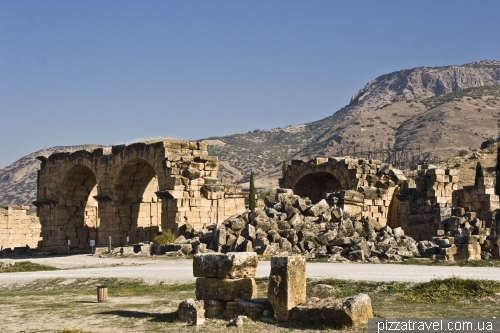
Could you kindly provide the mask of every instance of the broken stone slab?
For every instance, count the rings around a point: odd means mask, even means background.
[[[248,300],[238,299],[233,301],[227,302],[225,312],[221,315],[225,318],[233,318],[239,315],[245,315],[253,320],[257,320],[263,316],[265,311],[273,310],[271,306],[266,298],[261,298],[259,299]]]
[[[322,245],[326,245],[330,242],[334,240],[337,236],[337,232],[334,228],[334,230],[328,231],[318,236],[317,237],[317,241]]]
[[[204,323],[205,319],[205,315],[204,302],[202,301],[196,301],[190,298],[180,303],[178,309],[178,317],[180,321],[188,323],[195,325],[200,325]]]
[[[365,259],[365,255],[363,251],[361,250],[356,250],[358,251],[353,251],[349,252],[348,257],[349,260],[352,261],[364,261]]]
[[[306,298],[306,261],[304,257],[298,256],[275,256],[271,258],[271,269],[268,288],[268,299],[274,310],[275,316],[278,321],[288,321],[290,310],[298,304],[305,302]]]
[[[252,278],[228,279],[212,278],[197,278],[196,283],[196,298],[199,300],[209,300],[232,301],[236,299],[252,299],[257,297],[257,289],[255,280]]]
[[[258,261],[257,253],[253,252],[230,252],[225,254],[219,253],[199,253],[193,256],[193,273],[194,277],[217,278],[228,278],[232,279],[250,277],[255,277]]]
[[[317,217],[321,215],[325,212],[329,210],[330,208],[328,204],[325,199],[323,199],[316,204],[310,207],[305,213],[307,215]]]
[[[311,322],[318,324],[331,325],[337,327],[356,327],[368,324],[368,319],[373,317],[373,312],[371,304],[371,300],[369,296],[365,294],[360,294],[353,297],[341,299],[327,298],[320,299],[318,298],[312,298],[306,303],[298,305],[291,310],[290,320],[298,322]]]

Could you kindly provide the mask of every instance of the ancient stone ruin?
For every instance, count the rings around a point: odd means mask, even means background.
[[[267,298],[257,298],[257,290],[255,282],[255,276],[258,263],[257,254],[253,252],[231,253],[226,254],[214,253],[196,254],[193,259],[193,274],[196,278],[196,300],[190,299],[179,303],[178,316],[181,321],[196,325],[204,324],[206,318],[236,319],[231,323],[237,326],[242,325],[242,317],[274,324],[278,322],[287,322],[291,321],[324,324],[340,327],[354,327],[367,324],[369,318],[374,317],[369,296],[365,294],[360,294],[354,297],[343,299],[325,298],[327,299],[311,298],[307,299],[306,286],[306,262],[304,256],[275,256],[271,258],[271,268],[268,287]]]
[[[7,249],[12,249],[24,247],[36,248],[40,240],[41,226],[37,217],[36,216],[27,214],[29,207],[27,206],[11,206],[7,207],[0,207],[0,250]]]
[[[498,258],[499,211],[500,207],[499,197],[494,194],[493,179],[481,178],[478,185],[459,187],[459,170],[438,168],[430,165],[422,166],[415,178],[408,178],[399,170],[377,160],[354,159],[349,157],[317,158],[307,161],[292,160],[280,182],[281,188],[268,194],[261,208],[247,212],[244,203],[246,195],[235,185],[221,183],[217,178],[218,159],[208,155],[205,142],[170,141],[139,143],[71,153],[62,153],[39,157],[42,163],[38,179],[38,199],[35,203],[40,220],[42,237],[38,248],[45,250],[88,250],[93,239],[101,252],[111,246],[114,254],[183,254],[213,251],[222,253],[255,251],[264,255],[273,255],[284,252],[312,256],[327,256],[332,260],[397,260],[413,256],[422,256],[452,260],[486,258]],[[167,230],[181,236],[175,243],[162,246],[149,244],[158,233]],[[1,246],[24,246],[33,240],[18,238],[19,244],[4,240]],[[1,231],[5,235],[15,233],[12,223]],[[25,230],[22,223],[16,230]]]
[[[35,203],[42,228],[41,248],[47,250],[65,249],[68,244],[75,249],[90,249],[90,240],[95,240],[96,245],[108,245],[119,246],[153,240],[158,233],[164,230],[176,232],[182,227],[202,228],[207,225],[216,223],[245,210],[244,197],[237,186],[220,183],[217,177],[218,159],[208,155],[205,142],[170,141],[113,146],[109,149],[98,148],[91,152],[84,150],[71,153],[60,153],[37,157],[42,162],[38,177],[38,195]]]

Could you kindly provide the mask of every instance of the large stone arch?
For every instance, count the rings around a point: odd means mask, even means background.
[[[97,246],[121,246],[127,244],[127,236],[130,244],[152,240],[158,231],[167,229],[177,233],[182,226],[200,228],[245,210],[244,199],[247,195],[239,192],[238,186],[222,184],[217,180],[218,161],[217,157],[209,156],[206,143],[174,140],[159,140],[154,142],[94,148],[90,147],[86,150],[56,153],[49,156],[39,156],[41,167],[38,173],[37,200],[33,202],[36,206],[42,229],[43,238],[40,246],[47,250],[65,251],[69,233],[60,231],[69,220],[68,215],[80,214],[83,201],[86,206],[94,198],[98,202],[97,225],[95,234],[85,229],[78,229],[77,237],[82,241],[71,240],[72,244],[87,245],[90,237],[95,238]],[[74,191],[64,178],[69,172],[72,180],[78,173],[82,177],[89,174],[89,170],[94,176],[98,191],[93,188],[81,197],[74,197]]]
[[[90,249],[89,242],[90,239],[96,239],[99,227],[98,204],[94,197],[97,193],[98,185],[96,175],[87,165],[74,163],[65,174],[58,187],[57,204],[54,208],[55,211],[54,218],[48,227],[49,232],[47,241],[54,246],[68,246],[73,249]]]
[[[161,229],[162,201],[156,194],[159,190],[159,184],[157,172],[148,161],[142,158],[133,158],[124,163],[115,181],[115,200],[114,207],[117,208],[119,221],[113,225],[120,228],[121,234],[120,238],[112,243],[127,244],[127,236],[129,243],[136,243],[146,241],[152,241],[153,239]],[[118,233],[114,232],[115,238]]]

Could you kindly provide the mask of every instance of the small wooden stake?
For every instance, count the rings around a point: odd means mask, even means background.
[[[106,302],[108,299],[108,293],[107,286],[98,286],[97,289],[97,294],[98,302]]]

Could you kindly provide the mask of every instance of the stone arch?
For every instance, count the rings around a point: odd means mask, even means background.
[[[295,185],[294,193],[302,197],[309,197],[313,203],[319,202],[324,194],[327,193],[338,192],[342,190],[342,186],[337,178],[330,173],[326,172],[318,172],[316,173],[310,173],[301,178]]]
[[[110,186],[115,186],[118,184],[123,168],[134,160],[142,160],[148,163],[154,171],[157,177],[159,188],[159,190],[165,190],[167,181],[166,180],[164,161],[164,156],[157,156],[155,159],[155,154],[148,152],[145,144],[137,143],[124,147],[124,150],[120,153],[121,157],[113,161],[113,166],[110,170],[109,177],[110,181],[114,183]],[[137,149],[143,146],[145,147],[142,149]]]
[[[290,188],[297,194],[303,196],[308,196],[314,203],[320,200],[322,193],[338,192],[342,190],[356,190],[359,182],[356,173],[357,168],[352,168],[344,159],[340,160],[334,159],[316,159],[305,163],[303,162],[297,165],[292,165],[288,168],[283,178],[280,182],[281,187]]]
[[[98,191],[97,179],[95,174],[88,166],[81,164],[76,164],[69,168],[59,185],[57,203],[54,219],[49,227],[50,231],[49,235],[51,243],[56,244],[60,247],[67,245],[72,249],[90,249],[89,242],[90,239],[96,239],[99,227],[98,204],[94,197]]]
[[[113,244],[126,245],[128,236],[129,243],[135,243],[147,241],[152,241],[153,239],[161,229],[162,202],[155,192],[159,191],[159,185],[158,176],[155,170],[147,160],[140,158],[133,158],[124,163],[117,178],[115,186],[115,194],[118,213],[118,223],[114,223],[114,228],[118,228],[121,232],[113,232],[114,235],[121,234],[118,240],[113,240]]]

